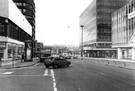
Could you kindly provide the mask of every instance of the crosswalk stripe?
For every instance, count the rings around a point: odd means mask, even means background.
[[[5,73],[1,73],[4,74],[12,74],[14,72],[3,72]]]
[[[48,69],[46,69],[44,73],[44,76],[47,76],[48,74]]]

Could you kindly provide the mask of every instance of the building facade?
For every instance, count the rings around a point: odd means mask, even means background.
[[[79,24],[84,26],[83,30],[80,29],[80,47],[81,49],[83,45],[83,51],[86,56],[91,57],[117,57],[117,50],[111,48],[112,43],[111,34],[111,13],[120,8],[129,2],[129,0],[93,0],[90,4],[84,11],[80,16],[79,19]]]
[[[32,36],[34,41],[35,39],[35,1],[33,0],[14,0],[12,1],[16,4],[19,9],[23,14],[31,25],[32,27]]]
[[[124,58],[129,59],[135,59],[135,35],[134,37],[135,33],[135,1],[133,0],[131,0],[129,3],[113,13],[112,16],[112,46],[113,48],[117,48],[118,52],[118,59],[124,59],[122,58],[126,59]]]
[[[1,10],[0,15],[0,58],[2,58],[4,60],[11,60],[11,54],[16,58],[20,58],[22,53],[23,51],[24,53],[24,44],[25,40],[30,40],[32,39],[32,35],[31,34],[32,28],[28,21],[27,20],[22,14],[16,6],[12,1],[13,0],[0,0],[0,12]],[[18,18],[15,17],[20,17]]]

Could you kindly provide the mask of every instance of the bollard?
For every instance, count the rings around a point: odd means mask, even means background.
[[[2,61],[0,56],[0,66],[2,69]]]
[[[127,63],[123,62],[124,66],[126,66],[126,64]]]
[[[107,64],[109,64],[109,62],[110,61],[106,60]]]
[[[117,65],[116,61],[114,61],[115,65]]]
[[[104,64],[104,60],[102,60],[103,65]]]

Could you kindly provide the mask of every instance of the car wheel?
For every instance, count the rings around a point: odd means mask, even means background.
[[[69,67],[69,64],[67,64],[67,67]]]
[[[53,68],[56,68],[54,69],[58,68],[58,65],[54,65]]]
[[[48,68],[48,66],[45,67]]]

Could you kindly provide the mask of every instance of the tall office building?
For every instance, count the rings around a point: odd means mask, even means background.
[[[112,43],[111,38],[111,13],[120,8],[129,2],[129,0],[93,0],[90,4],[84,11],[80,16],[79,18],[79,22],[80,26],[85,26],[82,28],[80,28],[80,48],[82,49],[83,46],[83,53],[87,55],[85,56],[92,57],[114,57],[118,56],[116,54],[117,50],[111,48]]]
[[[20,10],[22,13],[26,18],[28,20],[32,27],[32,36],[34,41],[35,39],[35,1],[33,0],[13,0],[14,2]]]
[[[112,46],[113,48],[117,48],[118,52],[118,59],[123,59],[123,58],[125,59],[126,58],[135,60],[135,0],[131,0],[130,2],[118,10],[112,13]]]

